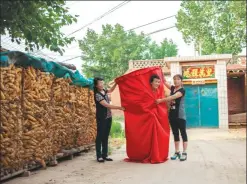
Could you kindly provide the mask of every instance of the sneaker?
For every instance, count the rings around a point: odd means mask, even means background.
[[[178,158],[179,160],[181,155],[180,152],[175,152],[173,156],[172,155],[171,160],[176,160]]]
[[[183,152],[180,158],[180,161],[184,161],[187,160],[187,153]]]

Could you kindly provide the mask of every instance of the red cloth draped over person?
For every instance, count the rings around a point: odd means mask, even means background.
[[[127,143],[126,146],[128,159],[124,159],[128,161],[147,163],[161,163],[166,161],[168,157],[169,147],[169,141],[170,131],[168,119],[167,107],[165,103],[159,105],[155,104],[155,100],[160,98],[164,98],[164,79],[162,71],[160,67],[149,67],[151,68],[140,69],[120,77],[115,80],[119,87],[121,100],[121,105],[126,108],[124,112],[125,118],[125,130]],[[156,90],[154,90],[150,82],[150,78],[153,74],[159,77],[160,83],[158,85]]]

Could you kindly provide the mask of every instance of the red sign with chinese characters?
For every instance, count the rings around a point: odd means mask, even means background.
[[[215,78],[215,70],[214,66],[210,65],[206,65],[204,66],[186,66],[182,68],[182,74],[184,79],[192,79],[209,78]]]

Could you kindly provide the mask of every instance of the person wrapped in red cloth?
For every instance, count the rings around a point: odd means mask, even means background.
[[[160,67],[151,67],[149,68],[141,69],[130,73],[120,77],[115,80],[118,85],[120,90],[121,104],[125,109],[124,113],[125,115],[125,130],[127,143],[126,144],[127,157],[126,161],[140,162],[145,163],[164,163],[168,158],[170,129],[168,120],[167,107],[165,103],[163,103],[158,105],[154,102],[158,99],[164,98],[164,79],[162,71]]]

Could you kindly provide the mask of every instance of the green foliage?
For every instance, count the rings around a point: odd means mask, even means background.
[[[113,138],[121,138],[125,137],[124,134],[124,132],[120,123],[116,121],[113,121],[112,124],[110,133],[110,137]]]
[[[246,1],[183,1],[181,4],[181,8],[177,15],[177,25],[178,30],[182,32],[184,41],[187,43],[194,43],[197,51],[201,51],[202,54],[222,53],[226,53],[237,54],[241,52],[244,47],[246,47]]]
[[[112,155],[113,149],[113,148],[110,144],[108,147],[108,155]]]
[[[124,122],[124,116],[122,115],[120,116],[113,116],[113,121]]]
[[[1,14],[1,24],[0,31],[1,35],[9,34],[12,39],[12,42],[17,42],[19,45],[22,39],[25,40],[26,50],[30,49],[32,52],[34,48],[38,48],[37,49],[46,47],[52,51],[58,52],[61,54],[65,51],[61,48],[71,43],[75,39],[72,37],[66,37],[60,30],[61,27],[72,24],[72,23],[77,21],[76,16],[68,15],[68,8],[64,7],[66,1],[62,0],[58,0],[54,1],[49,0],[45,1],[40,0],[32,1],[21,0],[15,1],[8,1],[4,0],[0,2]]]
[[[84,56],[83,59],[83,73],[88,77],[92,77],[99,76],[104,77],[106,82],[108,82],[117,76],[121,75],[127,71],[128,67],[128,60],[135,60],[158,59],[164,58],[166,56],[175,56],[177,53],[177,47],[172,41],[164,40],[159,47],[155,42],[151,43],[151,39],[143,34],[137,34],[133,31],[125,31],[121,25],[117,24],[114,27],[108,24],[102,26],[102,34],[97,34],[94,30],[88,29],[86,36],[81,40],[79,42],[80,47]]]
[[[176,56],[178,51],[177,46],[172,40],[169,40],[165,38],[159,45],[155,42],[151,43],[149,47],[149,54],[145,57],[148,59],[160,59],[165,57],[169,57]]]

